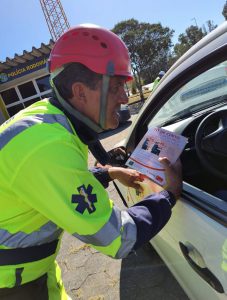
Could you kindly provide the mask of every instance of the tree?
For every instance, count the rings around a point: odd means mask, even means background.
[[[227,19],[227,0],[226,3],[225,2],[223,9],[222,14],[224,17],[226,21]]]
[[[130,54],[132,66],[132,70],[137,88],[139,90],[142,101],[144,99],[142,91],[142,78],[146,84],[153,81],[160,69],[164,69],[166,71],[166,65],[168,58],[170,49],[172,45],[171,41],[174,31],[169,29],[168,27],[162,27],[161,23],[153,24],[143,22],[141,23],[134,19],[130,19],[116,24],[112,31],[121,37],[127,46]]]
[[[177,43],[174,47],[174,51],[177,59],[178,58],[181,56],[189,49],[201,39],[205,34],[202,29],[197,26],[191,25],[191,26],[187,28],[184,34],[180,34],[178,38],[179,43]]]
[[[132,81],[131,90],[131,92],[134,96],[137,92],[136,87],[135,80]]]
[[[211,20],[208,20],[205,25],[202,26],[202,28],[197,26],[192,25],[185,30],[185,33],[179,35],[178,39],[179,43],[175,44],[174,49],[174,61],[175,61],[180,57],[195,44],[206,35],[217,27]]]
[[[203,31],[205,35],[212,31],[213,30],[218,26],[214,24],[213,21],[209,20],[206,22],[206,25],[203,25]]]

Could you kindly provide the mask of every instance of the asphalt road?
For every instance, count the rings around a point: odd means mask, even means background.
[[[102,254],[82,243],[76,239],[65,233],[63,237],[62,245],[57,259],[62,270],[62,275],[66,290],[72,299],[93,300],[135,300],[133,299],[143,300],[147,299],[154,300],[187,300],[188,298],[162,261],[152,247],[148,244],[130,256],[122,260],[115,260]],[[116,144],[126,136],[131,123],[128,123],[113,131],[109,131],[102,134],[101,141],[107,151],[112,149],[114,144]],[[112,183],[107,190],[110,196],[121,209],[125,208],[120,199]],[[93,165],[95,159],[89,154],[89,165]],[[132,118],[136,117],[133,114]]]

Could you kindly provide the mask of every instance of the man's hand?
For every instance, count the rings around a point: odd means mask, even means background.
[[[177,160],[175,164],[171,165],[169,161],[166,157],[162,157],[164,158],[159,158],[159,160],[163,165],[165,169],[166,181],[167,183],[164,189],[171,192],[175,197],[177,199],[179,198],[182,190],[182,178],[181,163],[179,159]]]
[[[122,183],[123,185],[134,188],[140,191],[141,191],[141,186],[137,183],[134,181],[141,182],[143,181],[143,175],[139,172],[135,170],[127,168],[117,167],[110,167],[108,170],[110,178],[114,180],[116,179]]]

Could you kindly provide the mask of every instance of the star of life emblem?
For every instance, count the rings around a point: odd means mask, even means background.
[[[78,212],[82,214],[87,210],[89,213],[90,214],[96,211],[96,208],[94,204],[95,202],[96,204],[97,200],[96,194],[92,194],[93,187],[89,184],[87,188],[83,185],[77,188],[79,194],[73,194],[71,200],[72,203],[76,203],[78,204],[75,209]]]

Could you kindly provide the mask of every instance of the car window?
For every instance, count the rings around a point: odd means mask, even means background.
[[[185,149],[182,153],[181,158],[183,169],[183,181],[190,186],[193,191],[193,197],[189,200],[194,202],[197,196],[200,207],[201,206],[207,211],[207,206],[211,207],[212,214],[216,216],[217,212],[222,211],[226,215],[227,190],[225,193],[226,187],[226,177],[220,175],[221,172],[227,175],[227,169],[223,169],[227,164],[227,159],[223,156],[216,156],[205,150],[202,145],[202,140],[204,136],[211,134],[219,129],[221,125],[219,117],[207,125],[200,139],[196,147],[196,138],[195,134],[199,126],[206,116],[221,106],[227,108],[227,60],[211,68],[190,80],[178,89],[150,120],[147,124],[148,128],[155,127],[163,127],[168,130],[177,132],[188,138],[188,142]],[[224,200],[223,208],[218,207],[218,199]],[[204,200],[201,197],[201,190],[207,194]],[[198,153],[203,153],[203,161],[198,154]],[[211,185],[210,179],[212,175],[213,180]],[[219,192],[224,190],[224,194]],[[184,187],[184,191],[188,190]],[[219,220],[222,218],[219,216]]]
[[[162,107],[154,117],[148,126],[162,126],[165,124],[188,116],[207,107],[212,106],[217,103],[222,102],[227,100],[227,62],[226,60],[196,77],[180,88]]]

